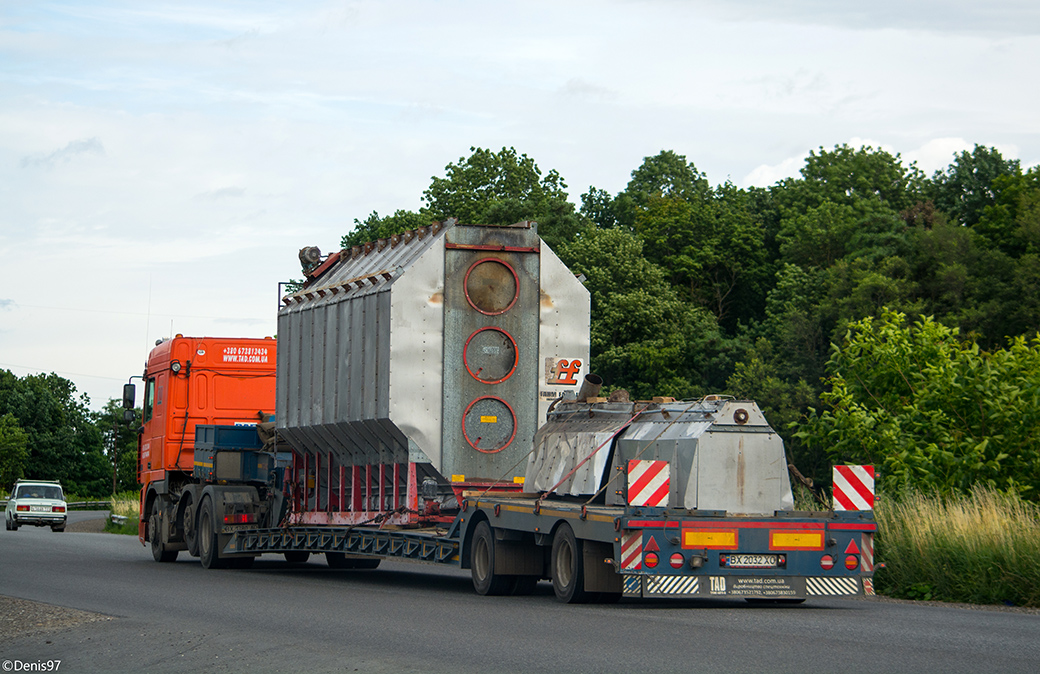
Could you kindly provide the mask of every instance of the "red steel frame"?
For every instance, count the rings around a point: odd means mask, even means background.
[[[330,458],[325,461],[325,484],[322,486],[322,455],[313,454],[313,474],[310,454],[294,452],[291,475],[303,484],[294,501],[290,525],[351,525],[370,523],[382,516],[379,524],[406,525],[420,523],[418,487],[416,464],[412,462],[358,466],[334,466],[335,461]],[[373,488],[373,472],[378,482],[378,491]],[[387,490],[387,477],[392,478],[392,488]],[[405,476],[404,495],[401,489],[403,471]],[[313,491],[309,483],[313,476],[314,482]],[[349,496],[347,492],[348,479],[350,485]]]
[[[420,512],[417,478],[417,465],[413,462],[404,463],[343,466],[333,467],[334,460],[322,461],[321,455],[313,455],[314,489],[310,489],[311,469],[311,455],[293,452],[293,465],[289,470],[289,480],[302,485],[296,494],[289,523],[293,525],[356,525],[360,524],[397,525],[446,523],[453,521],[454,515],[442,515],[435,507],[425,514]],[[451,485],[460,504],[465,490],[501,492],[521,491],[524,485],[512,483],[458,482]],[[320,477],[324,462],[326,482],[322,489]],[[378,480],[378,491],[373,488],[373,476]],[[393,486],[387,489],[388,476]],[[351,486],[347,494],[348,479]]]

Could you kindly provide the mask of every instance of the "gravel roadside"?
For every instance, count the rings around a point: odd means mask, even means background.
[[[85,623],[114,620],[111,616],[0,595],[0,641],[43,632],[63,630]]]

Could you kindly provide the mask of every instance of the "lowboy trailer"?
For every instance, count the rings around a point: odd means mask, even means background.
[[[598,398],[600,379],[588,371],[589,294],[537,236],[534,222],[505,227],[463,226],[450,221],[322,257],[312,248],[300,252],[308,279],[301,290],[284,298],[279,320],[275,421],[254,428],[196,419],[185,408],[176,449],[161,469],[151,465],[142,495],[142,541],[150,542],[156,561],[171,561],[181,549],[200,557],[204,567],[249,566],[258,555],[278,552],[294,563],[320,552],[334,568],[372,569],[384,558],[469,568],[476,592],[486,595],[530,593],[541,578],[551,580],[557,598],[566,603],[603,602],[629,597],[742,597],[755,601],[798,602],[814,596],[872,594],[874,520],[870,510],[795,512],[784,446],[755,403],[714,396],[694,401],[628,401],[626,396]],[[181,362],[177,372],[146,372],[147,381],[181,378],[191,391],[192,364]],[[264,404],[259,410],[235,423],[264,418]]]

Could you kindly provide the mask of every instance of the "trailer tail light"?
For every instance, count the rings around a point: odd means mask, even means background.
[[[833,568],[835,559],[830,555],[823,555],[820,560],[820,566],[825,570],[829,570]]]
[[[17,505],[15,509],[19,512],[29,512],[30,510],[30,506],[26,505]]]
[[[225,515],[224,520],[224,524],[233,524],[256,523],[256,515],[253,513],[235,513],[233,514]]]
[[[644,565],[650,568],[655,568],[659,562],[659,558],[657,553],[653,552],[647,552],[644,556]]]
[[[672,568],[677,569],[681,568],[685,564],[685,559],[681,553],[675,553],[670,556],[670,564]]]
[[[847,555],[845,558],[845,565],[848,570],[855,570],[858,566],[859,563],[857,555]]]
[[[53,506],[52,508],[52,512],[61,513],[67,512],[66,511],[66,507],[64,506]]]

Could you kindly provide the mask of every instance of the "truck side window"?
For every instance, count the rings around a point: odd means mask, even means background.
[[[155,377],[148,380],[146,388],[143,412],[143,422],[149,421],[152,417],[153,408],[155,393]]]

